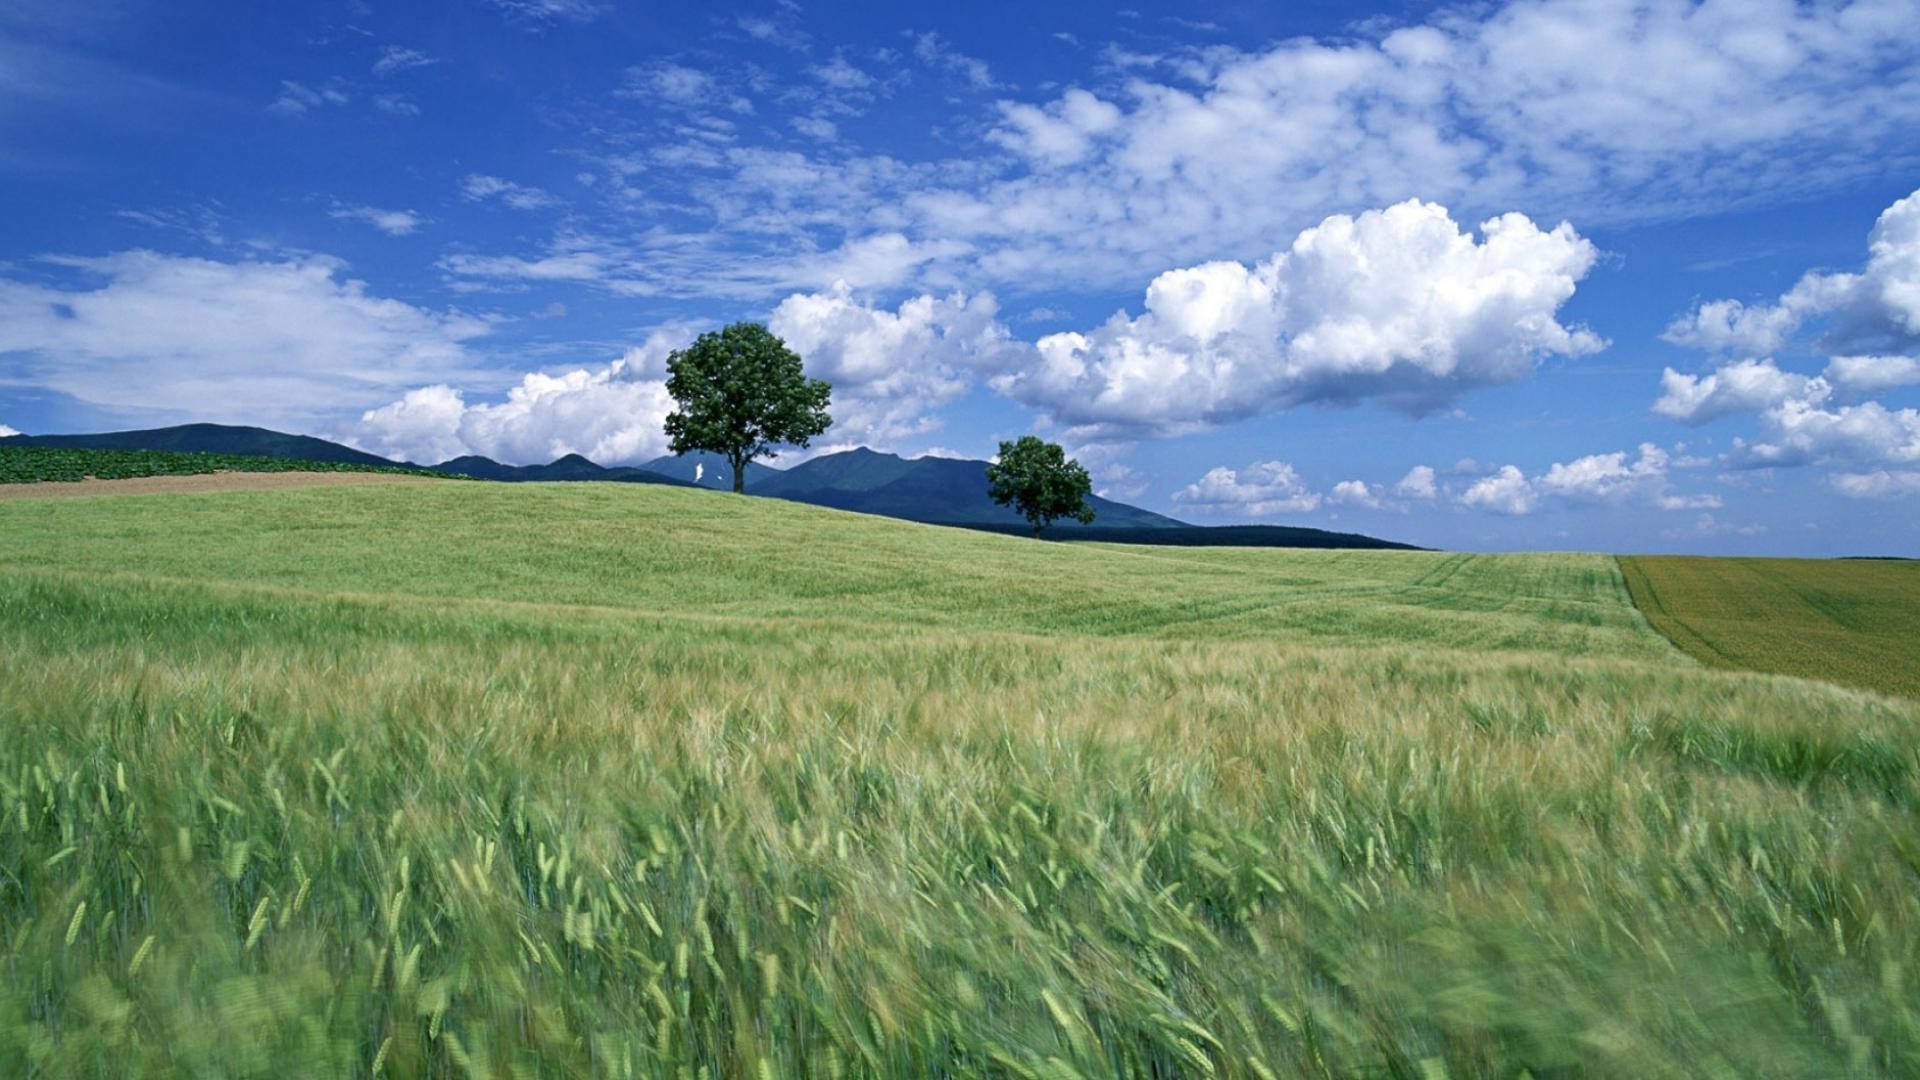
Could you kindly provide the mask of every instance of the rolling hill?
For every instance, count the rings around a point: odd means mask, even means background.
[[[986,462],[933,457],[910,459],[862,448],[814,458],[783,472],[757,481],[749,471],[749,492],[827,507],[933,523],[1025,526],[1023,520],[1013,510],[996,504],[987,496]],[[1187,529],[1193,527],[1159,514],[1094,496],[1089,500],[1100,526],[1134,529]],[[1078,522],[1062,521],[1053,527],[1063,530],[1083,528]]]
[[[392,460],[322,439],[245,426],[191,424],[176,427],[107,433],[0,437],[0,445],[246,455],[373,467],[398,465],[497,482],[618,482],[730,490],[730,467],[722,457],[701,453],[662,457],[637,466],[605,467],[575,453],[544,465],[514,466],[472,454],[425,467]],[[1025,535],[1029,527],[1014,511],[993,503],[986,493],[985,461],[930,457],[911,459],[863,448],[818,456],[787,469],[756,463],[747,470],[748,494],[879,516]],[[1054,539],[1203,547],[1405,548],[1411,546],[1357,534],[1288,526],[1196,526],[1141,508],[1094,496],[1095,521],[1090,526],[1071,521],[1057,522],[1048,533]]]
[[[516,466],[502,464],[482,456],[463,456],[430,467],[434,471],[502,482],[560,482],[581,481],[661,484],[677,486],[693,486],[690,481],[679,480],[647,469],[628,467],[603,467],[578,454],[569,454],[546,465]]]
[[[11,977],[0,981],[0,1058],[14,1075],[757,1076],[1912,1076],[1920,1069],[1912,961],[1920,953],[1918,704],[1794,678],[1703,667],[1650,628],[1610,556],[1142,548],[1044,543],[661,485],[444,483],[0,503],[0,919]]]
[[[0,444],[56,448],[225,454],[379,466],[408,465],[319,438],[288,434],[257,427],[198,423],[173,427],[90,434],[48,435],[18,435],[0,438]]]

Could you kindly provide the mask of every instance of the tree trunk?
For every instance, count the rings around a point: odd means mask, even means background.
[[[736,494],[744,494],[744,471],[747,463],[743,456],[736,455],[730,458],[733,474],[732,480],[733,490]]]

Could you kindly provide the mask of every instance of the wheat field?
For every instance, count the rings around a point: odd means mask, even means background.
[[[421,1076],[1828,1076],[1920,1073],[1920,835],[1914,703],[1797,679],[1704,669],[1649,629],[1608,557],[1057,546],[698,491],[597,485],[448,484],[0,503],[0,1057],[28,1075]]]

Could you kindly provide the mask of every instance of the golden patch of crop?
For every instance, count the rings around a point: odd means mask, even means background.
[[[1748,559],[1634,556],[1619,560],[1632,597],[1652,625],[1688,654],[1711,666],[1792,675],[1920,699],[1920,562],[1881,560]]]

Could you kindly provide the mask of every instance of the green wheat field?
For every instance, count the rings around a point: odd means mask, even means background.
[[[1831,1076],[1920,1074],[1920,703],[1819,681],[1703,667],[1647,624],[1612,557],[1063,546],[662,486],[412,484],[270,492],[16,500],[0,505],[0,1071],[10,1075],[806,1077],[875,1076]]]

